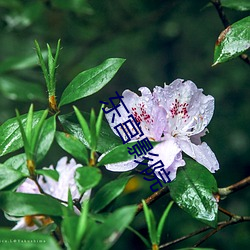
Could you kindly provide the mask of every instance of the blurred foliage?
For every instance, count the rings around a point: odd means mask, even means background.
[[[220,32],[224,29],[214,8],[205,7],[209,1],[153,0],[118,0],[114,1],[82,0],[0,0],[0,27],[1,31],[0,44],[0,124],[14,116],[14,110],[17,106],[21,114],[27,111],[31,100],[34,101],[37,110],[46,108],[41,102],[45,97],[45,86],[42,73],[38,66],[34,48],[35,38],[41,44],[49,43],[53,49],[60,37],[63,49],[60,53],[57,82],[58,96],[78,73],[95,66],[110,57],[125,58],[126,62],[110,84],[94,95],[77,102],[76,106],[86,111],[93,107],[99,110],[99,100],[105,99],[116,91],[121,92],[125,89],[136,91],[139,87],[146,86],[152,89],[156,85],[163,85],[164,81],[168,83],[177,78],[190,79],[204,89],[205,94],[210,94],[215,97],[216,103],[215,113],[209,128],[210,134],[205,137],[219,160],[221,169],[215,175],[219,187],[224,187],[245,177],[250,174],[249,145],[250,134],[249,129],[250,120],[249,111],[250,99],[249,66],[237,59],[212,68],[214,45]],[[249,245],[249,224],[245,223],[226,229],[211,238],[203,247],[212,246],[219,249],[246,249]],[[163,233],[162,242],[174,239],[201,227],[201,223],[194,221],[174,205],[166,225],[172,230]],[[220,204],[234,213],[245,215],[249,212],[249,193],[238,192]],[[134,192],[129,191],[117,201],[121,204],[138,203],[143,197],[149,195],[149,187],[142,182],[135,187]],[[143,249],[142,244],[135,236],[125,232],[113,249]],[[42,163],[44,165],[55,163],[65,152],[55,146]],[[250,14],[250,11],[238,12],[226,8],[231,24]],[[167,198],[162,198],[151,207],[157,209],[156,218],[161,215],[169,201]],[[144,235],[147,230],[143,216],[141,213],[136,219],[133,226]],[[33,88],[39,93],[35,96],[25,93],[26,97],[17,94],[22,85],[24,89]],[[105,172],[111,180],[117,174]],[[66,111],[73,111],[73,108],[65,107]]]

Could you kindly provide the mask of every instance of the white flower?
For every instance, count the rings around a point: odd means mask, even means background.
[[[202,94],[203,89],[198,89],[192,81],[184,81],[181,79],[177,79],[169,85],[165,85],[163,88],[156,86],[152,93],[145,87],[139,89],[143,95],[140,96],[128,90],[123,91],[123,101],[130,112],[140,124],[142,130],[145,136],[151,140],[160,142],[150,152],[160,155],[148,164],[151,165],[160,159],[164,162],[165,169],[171,172],[170,177],[172,181],[176,176],[177,168],[186,164],[182,158],[182,151],[204,166],[212,173],[219,169],[219,164],[214,154],[210,148],[205,142],[201,142],[201,136],[205,135],[207,126],[211,119],[214,111],[214,97]],[[138,164],[132,161],[129,161],[116,164],[107,164],[106,168],[112,171],[126,171],[135,168]],[[111,112],[105,115],[113,131],[117,134],[113,127],[118,124],[123,123],[128,119],[126,111],[122,112],[122,106],[119,110],[121,117],[117,116],[114,123],[111,122],[112,116]],[[140,138],[133,138],[134,141]]]
[[[80,195],[79,191],[78,191],[74,177],[76,169],[82,165],[76,164],[75,160],[71,159],[67,164],[67,157],[64,157],[59,160],[55,169],[52,165],[48,168],[43,168],[48,169],[55,170],[59,173],[59,177],[58,181],[46,176],[40,176],[38,179],[38,183],[45,193],[50,195],[56,198],[67,202],[68,198],[68,190],[70,190],[73,199],[79,199]],[[29,231],[33,231],[39,228],[33,223],[34,219],[38,224],[45,225],[52,222],[48,217],[40,216],[25,216],[19,220],[16,226],[11,230],[20,230],[20,229]],[[24,193],[41,194],[35,182],[28,178],[15,190],[18,192]],[[84,194],[80,202],[82,202],[90,197],[90,189],[84,193]],[[78,212],[76,209],[75,211],[77,214]]]

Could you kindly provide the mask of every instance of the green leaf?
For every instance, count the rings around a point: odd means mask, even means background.
[[[137,207],[135,206],[126,206],[117,210],[108,216],[104,223],[98,226],[94,227],[93,228],[88,235],[87,240],[86,238],[86,243],[83,248],[85,250],[94,249],[98,249],[105,250],[111,248],[118,239],[128,225],[130,224],[134,217]]]
[[[77,168],[75,176],[76,183],[79,191],[82,194],[89,189],[95,187],[100,181],[102,177],[102,175],[100,169],[93,167],[80,167],[82,168]]]
[[[196,162],[190,159],[185,159],[186,163],[186,166],[178,169],[177,175],[176,179],[168,184],[170,190],[170,194],[173,199],[178,205],[182,209],[198,220],[212,227],[216,227],[217,223],[218,205],[213,195],[213,194],[218,192],[217,184],[215,179],[213,175],[203,166]]]
[[[19,125],[16,117],[8,120],[0,126],[0,156],[2,156],[6,154],[14,151],[22,147],[23,143],[21,135],[19,128]],[[33,127],[37,124],[42,115],[44,111],[37,111],[39,112],[34,112],[33,119]],[[27,114],[25,114],[20,116],[23,125],[24,124],[25,124],[27,118]]]
[[[31,101],[38,101],[42,102],[46,100],[43,88],[40,85],[33,83],[14,78],[14,77],[1,76],[0,79],[0,93],[7,98],[11,100],[20,101],[26,101],[24,102]]]
[[[24,179],[26,176],[19,171],[16,170],[11,168],[8,166],[0,164],[0,190],[1,190],[10,185],[16,182],[17,181]]]
[[[44,122],[41,133],[39,137],[37,152],[37,161],[39,162],[45,157],[51,146],[53,142],[55,136],[56,126],[56,117],[54,116],[44,121]]]
[[[160,243],[162,232],[165,222],[166,219],[172,206],[174,202],[172,201],[171,201],[166,208],[162,216],[158,225],[157,232],[157,244],[161,244]]]
[[[149,209],[145,201],[143,200],[142,199],[143,209],[144,213],[148,229],[148,231],[152,245],[157,244],[157,240],[156,223],[155,218],[153,213],[151,209]]]
[[[53,216],[62,216],[63,214],[63,210],[67,208],[66,207],[56,200],[48,196],[36,194],[31,194],[11,192],[1,192],[0,195],[0,208],[7,213],[12,216],[38,215],[41,214]]]
[[[26,161],[27,159],[25,153],[17,155],[10,157],[10,158],[4,162],[4,165],[8,166],[10,168],[17,170],[27,176],[29,175],[29,172],[27,168]]]
[[[102,121],[102,125],[101,128],[98,142],[97,147],[97,152],[104,153],[121,144],[121,139],[117,136],[114,133],[106,121]],[[83,133],[81,128],[78,123],[77,119],[75,118],[74,113],[73,113],[65,115],[59,116],[59,119],[63,126],[69,133],[73,135],[77,138],[85,145],[89,148],[90,147]],[[85,113],[84,112],[84,116],[88,118],[90,117],[89,114]]]
[[[103,104],[100,109],[97,119],[96,123],[95,127],[96,125],[96,137],[97,141],[98,141],[101,129],[103,117],[103,113],[104,113],[102,109],[104,106],[104,104]]]
[[[90,118],[90,124],[89,128],[90,127],[91,143],[91,149],[95,151],[96,149],[97,138],[96,137],[96,116],[94,110],[95,109],[91,109]]]
[[[221,3],[223,7],[225,7],[233,9],[240,11],[246,11],[250,10],[250,1],[248,0],[236,0],[238,1],[232,0],[221,0]]]
[[[77,107],[73,106],[74,109],[78,120],[81,126],[82,130],[83,133],[90,148],[91,144],[91,135],[90,130],[88,124],[86,120],[79,110],[78,109]]]
[[[77,248],[78,250],[80,245],[82,240],[84,235],[85,235],[88,223],[87,224],[88,220],[89,205],[89,201],[87,200],[85,200],[83,204],[82,211],[78,222],[76,236]]]
[[[245,51],[250,47],[250,16],[244,18],[228,27],[220,34],[216,43],[214,53],[214,62],[213,66],[219,63],[225,62],[231,59],[236,57],[241,54]]]
[[[77,244],[76,239],[77,227],[79,220],[78,216],[72,216],[68,217],[65,217],[62,223],[62,233],[65,245],[66,245],[67,249],[72,250],[77,250]]]
[[[57,181],[58,181],[59,177],[59,173],[55,170],[49,169],[40,169],[36,170],[36,172],[37,174],[49,177],[54,180]]]
[[[61,132],[56,132],[56,139],[61,148],[63,149],[70,154],[81,163],[84,164],[88,165],[89,162],[88,157],[88,153],[85,145],[75,137],[67,133]]]
[[[122,193],[128,181],[132,176],[128,176],[126,177],[117,179],[106,184],[103,187],[98,190],[92,201],[91,206],[91,207],[94,212],[98,212],[101,210],[109,204]]]
[[[63,92],[59,106],[62,106],[93,94],[95,93],[105,86],[114,76],[125,60],[120,58],[112,58],[106,60],[98,66],[82,72],[75,77],[69,84]]]
[[[138,143],[136,142],[131,142],[121,145],[120,145],[112,149],[101,158],[97,165],[98,166],[115,163],[129,161],[127,160],[132,160],[134,159],[134,155],[130,155],[128,152],[128,147],[132,147],[134,145]],[[159,142],[151,142],[154,147]]]
[[[54,238],[49,235],[44,234],[35,232],[19,231],[11,231],[6,229],[0,228],[1,241],[0,245],[0,249],[5,250],[3,249],[20,250],[20,249],[25,250],[35,249],[38,250],[59,250],[61,249],[58,245],[54,239]]]
[[[79,216],[73,216],[65,217],[62,223],[62,231],[64,242],[68,249],[76,250],[80,249],[80,244],[81,246],[82,239],[86,231],[88,223],[87,218],[88,220],[88,201],[84,201],[81,215]]]
[[[37,55],[41,68],[43,72],[46,84],[48,91],[52,90],[50,88],[50,80],[49,75],[45,62],[44,57],[42,53],[39,45],[37,41],[35,39],[35,44]]]
[[[41,118],[38,122],[37,124],[32,131],[33,132],[31,140],[31,151],[34,155],[37,152],[36,149],[40,141],[38,140],[41,138],[42,132],[44,128],[45,122],[45,120],[48,114],[48,110],[44,110],[44,111]],[[51,143],[49,141],[49,147]],[[54,119],[54,117],[51,118]],[[42,146],[43,148],[43,143]],[[54,138],[54,135],[53,136]]]

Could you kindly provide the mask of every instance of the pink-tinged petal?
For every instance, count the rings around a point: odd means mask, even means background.
[[[169,178],[170,176],[171,181],[175,179],[176,178],[176,174],[178,167],[184,166],[185,162],[182,158],[181,150],[177,144],[174,138],[169,137],[168,139],[156,145],[152,151],[150,152],[157,154],[159,154],[159,156],[152,156],[148,155],[148,157],[153,159],[153,161],[149,161],[150,166],[160,160],[163,162],[165,171],[167,172],[170,171]],[[161,180],[161,178],[158,173],[161,169],[156,169],[156,173],[159,179],[160,178]]]
[[[122,94],[123,98],[124,96],[123,101],[130,113],[128,114],[122,106],[119,107],[119,111],[121,114],[121,118],[116,113],[114,121],[112,124],[113,111],[105,115],[114,133],[118,136],[120,136],[114,128],[118,124],[126,122],[129,118],[128,119],[128,115],[132,114],[137,122],[140,123],[140,126],[145,136],[154,140],[160,140],[161,137],[167,123],[166,120],[166,112],[164,108],[157,105],[154,101],[151,93],[149,89],[145,87],[139,89],[143,95],[139,96],[133,92],[129,90],[125,90]],[[123,137],[127,139],[124,133],[121,128],[120,132]],[[132,139],[139,139],[139,135],[137,137]]]
[[[196,145],[200,145],[202,143],[201,138],[201,137],[205,136],[208,131],[208,130],[206,127],[204,130],[197,134],[190,137],[191,142],[195,144]]]
[[[195,84],[191,81],[185,81],[181,79],[177,79],[169,85],[164,86],[164,88],[159,87],[155,87],[153,95],[156,101],[160,105],[164,107],[168,113],[169,132],[174,136],[179,135],[184,135],[189,136],[197,134],[204,130],[210,121],[212,117],[214,110],[214,98],[208,94],[207,96],[202,93],[203,89],[198,89]]]
[[[219,164],[217,160],[215,155],[208,145],[204,142],[202,144],[198,145],[193,144],[190,140],[179,140],[178,142],[180,146],[180,147],[183,151],[184,152],[199,163],[204,166],[212,173],[219,169]]]
[[[76,169],[82,165],[76,163],[74,159],[71,159],[68,163],[67,157],[62,157],[58,162],[56,168],[59,174],[59,177],[58,181],[56,181],[48,177],[45,177],[39,178],[39,183],[45,192],[51,195],[56,198],[66,201],[67,201],[68,197],[68,190],[70,189],[72,196],[73,199],[79,198],[80,194],[77,188],[76,183],[74,177]]]
[[[35,182],[32,180],[28,178],[17,188],[16,192],[25,193],[36,194],[40,194],[40,192]]]

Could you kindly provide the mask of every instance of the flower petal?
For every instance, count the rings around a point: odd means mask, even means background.
[[[77,188],[76,183],[74,177],[76,169],[81,166],[80,164],[76,164],[75,160],[71,159],[68,164],[68,162],[67,157],[62,157],[58,162],[56,168],[59,174],[59,178],[57,182],[49,177],[39,178],[39,183],[45,192],[51,195],[56,198],[66,201],[67,201],[68,197],[68,190],[70,189],[72,196],[73,199],[79,198],[80,194]]]
[[[112,164],[107,164],[105,165],[106,169],[114,172],[122,172],[129,171],[137,167],[138,163],[137,163],[132,160],[128,160],[130,161],[126,161]],[[137,161],[143,161],[143,159],[139,158],[137,158]]]
[[[122,95],[124,97],[123,101],[129,111],[134,117],[136,121],[140,123],[140,126],[145,136],[152,139],[158,141],[161,137],[166,125],[166,112],[164,108],[159,106],[158,104],[154,102],[152,95],[149,89],[145,87],[139,89],[143,95],[139,96],[133,92],[129,90],[125,90]],[[113,113],[106,114],[106,117],[114,133],[119,136],[117,132],[114,128],[117,124],[123,123],[129,119],[128,114],[123,107],[119,107],[119,111],[121,114],[121,118],[116,114],[114,122],[112,124],[112,119]],[[121,131],[122,136],[126,135]]]
[[[196,85],[191,81],[185,81],[181,79],[177,79],[169,85],[164,86],[164,88],[159,87],[155,87],[153,94],[154,98],[159,105],[163,106],[166,110],[168,114],[168,118],[170,130],[169,132],[174,136],[177,135],[184,135],[189,136],[197,134],[204,130],[210,121],[212,117],[214,110],[214,98],[209,95],[204,95],[202,89],[198,89]]]
[[[32,180],[28,178],[17,188],[16,192],[25,193],[36,194],[40,194],[40,192],[35,182]]]
[[[182,158],[181,150],[177,144],[174,138],[173,138],[169,136],[169,138],[162,142],[156,145],[152,151],[150,152],[157,154],[159,154],[159,156],[154,157],[152,163],[150,160],[150,166],[157,162],[157,161],[162,160],[163,164],[164,164],[164,168],[166,172],[170,171],[170,175],[169,176],[172,182],[176,177],[176,174],[178,167],[184,166],[185,162]],[[155,172],[157,175],[157,177],[161,179],[161,178],[158,173],[161,169],[156,169]]]
[[[202,144],[198,145],[193,144],[190,140],[180,140],[178,141],[180,146],[183,151],[184,152],[195,160],[199,163],[204,166],[212,173],[219,169],[219,164],[217,160],[215,155],[208,145],[204,142]]]

